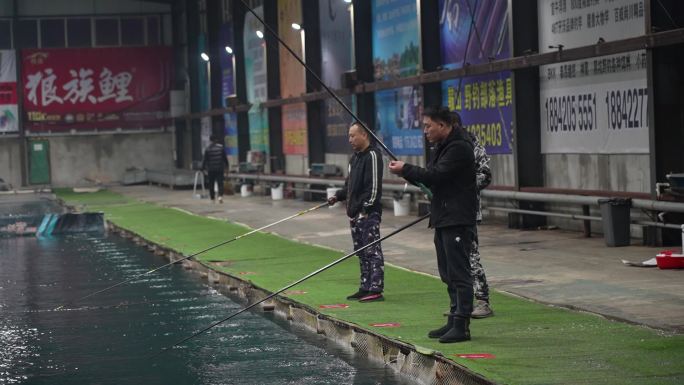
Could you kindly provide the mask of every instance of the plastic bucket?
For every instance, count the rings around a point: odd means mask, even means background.
[[[334,196],[339,189],[340,188],[327,188],[326,191],[326,196],[328,199]],[[341,205],[341,203],[338,202],[331,206],[328,207],[331,208],[342,206]]]
[[[246,184],[242,184],[241,187],[241,196],[244,197],[248,197],[252,195],[252,185]]]
[[[408,216],[410,211],[410,198],[411,198],[410,194],[403,194],[401,199],[394,198],[393,202],[394,208],[394,216]]]
[[[283,185],[284,184],[280,183],[276,185],[271,187],[271,194],[272,200],[282,200],[283,198]]]

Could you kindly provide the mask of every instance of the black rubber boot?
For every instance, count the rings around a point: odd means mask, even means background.
[[[432,330],[428,333],[428,337],[436,339],[441,337],[453,328],[453,316],[449,316],[448,319],[447,324],[438,329]]]
[[[471,339],[470,334],[469,327],[470,319],[456,316],[449,316],[453,323],[453,327],[447,332],[439,338],[439,343],[448,343],[461,342],[466,341]]]

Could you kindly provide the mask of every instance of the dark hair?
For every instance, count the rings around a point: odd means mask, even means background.
[[[364,126],[370,128],[370,127],[365,121],[355,120],[350,124],[350,127],[354,125],[358,125],[363,128]]]
[[[450,110],[446,108],[441,106],[436,107],[426,107],[423,111],[421,116],[427,117],[433,120],[442,122],[448,125],[453,125],[453,118],[452,114]]]
[[[210,141],[216,143],[220,143],[220,139],[218,135],[212,134],[210,137]]]
[[[369,127],[365,122],[357,120],[356,120],[352,122],[349,127],[354,126],[359,126],[359,127],[368,137],[372,139],[372,137],[365,127],[366,127],[369,129],[370,129],[370,125]]]

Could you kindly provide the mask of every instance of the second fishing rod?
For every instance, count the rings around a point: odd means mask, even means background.
[[[300,211],[294,214],[245,233],[228,240],[219,243],[192,254],[186,256],[140,274],[134,276],[107,287],[71,301],[54,309],[55,310],[59,310],[67,306],[110,290],[130,282],[177,263],[194,257],[209,251],[236,241],[243,238],[276,225],[303,215],[329,205],[325,202],[305,210]]]
[[[150,358],[156,357],[190,340],[195,338],[213,328],[239,315],[252,309],[262,303],[311,278],[337,265],[368,248],[380,243],[393,236],[415,225],[429,217],[431,213],[428,213],[396,229],[390,233],[351,252],[306,275],[294,281],[247,306],[238,311],[231,314],[220,320],[216,321],[210,325],[202,329],[197,331],[191,335],[163,348],[157,353],[151,356]]]

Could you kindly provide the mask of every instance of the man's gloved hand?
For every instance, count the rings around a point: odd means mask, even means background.
[[[331,196],[327,201],[330,206],[331,206],[338,202],[337,197],[335,196]]]

